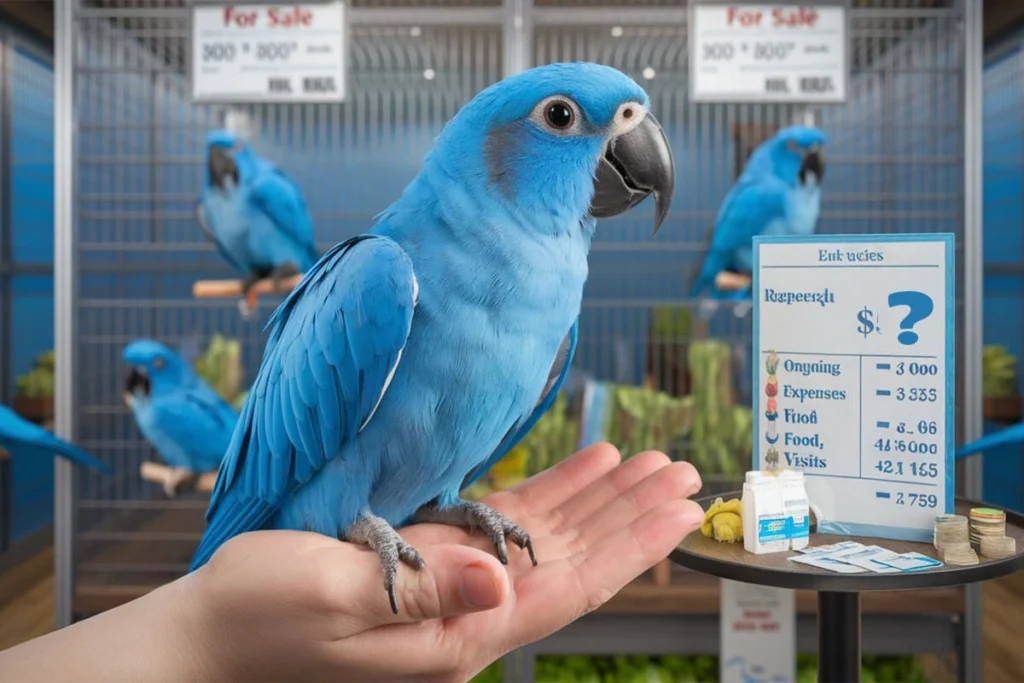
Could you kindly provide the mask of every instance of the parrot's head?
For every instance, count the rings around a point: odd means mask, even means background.
[[[130,405],[139,400],[147,400],[151,397],[177,388],[190,382],[194,375],[191,370],[173,350],[158,342],[147,339],[141,339],[128,344],[123,351],[123,360],[128,367],[125,383],[125,401]]]
[[[248,145],[234,133],[225,129],[220,129],[208,134],[206,143],[207,157],[207,183],[212,186],[221,189],[228,187],[229,179],[233,187],[237,186],[241,175],[245,175],[247,168],[251,165],[252,155]]]
[[[792,126],[779,130],[769,142],[769,151],[775,173],[789,184],[795,184],[817,186],[822,181],[825,171],[825,153],[826,137],[823,131],[815,127],[799,126]]]
[[[511,76],[481,91],[450,120],[425,162],[425,171],[433,170],[436,177],[457,181],[475,199],[495,200],[535,230],[561,230],[584,219],[609,217],[624,213],[652,194],[655,200],[655,232],[668,214],[674,188],[674,162],[664,131],[650,111],[650,98],[640,85],[617,69],[583,62],[549,64]]]

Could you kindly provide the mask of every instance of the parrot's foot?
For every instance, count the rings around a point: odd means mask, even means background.
[[[414,518],[416,522],[436,523],[467,528],[471,531],[476,528],[482,530],[494,544],[498,558],[504,564],[508,564],[506,537],[521,549],[527,550],[533,565],[537,565],[533,544],[527,532],[500,513],[482,503],[474,501],[461,501],[455,505],[442,507],[431,504],[420,509]]]
[[[166,495],[170,498],[176,497],[178,488],[185,482],[189,480],[194,476],[192,472],[181,468],[169,468],[163,483],[163,488]]]
[[[299,271],[296,265],[292,263],[285,263],[271,270],[270,274],[273,290],[280,293],[281,281],[292,276],[297,275]]]
[[[379,556],[382,566],[385,586],[393,613],[398,614],[398,609],[394,586],[397,573],[399,560],[418,571],[425,566],[423,559],[415,548],[409,544],[382,518],[372,515],[365,515],[355,522],[343,539],[349,542],[368,545]]]
[[[698,315],[703,320],[708,320],[714,316],[718,309],[719,305],[717,301],[709,299],[702,299],[698,306]]]
[[[742,319],[749,313],[752,308],[752,304],[748,302],[742,302],[734,305],[733,310],[733,315],[737,318]]]
[[[251,273],[246,276],[241,285],[242,297],[238,303],[239,310],[243,318],[248,319],[252,317],[257,307],[258,292],[253,288],[262,278],[260,274],[256,273]]]

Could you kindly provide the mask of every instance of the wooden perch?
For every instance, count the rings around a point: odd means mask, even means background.
[[[144,480],[159,484],[164,488],[169,497],[173,496],[181,485],[187,483],[193,485],[196,490],[203,493],[212,493],[216,482],[217,472],[207,472],[197,477],[182,470],[170,468],[158,463],[150,462],[143,462],[140,467],[140,476]]]
[[[721,271],[716,275],[715,284],[719,290],[728,291],[737,291],[749,288],[752,282],[752,278],[748,276],[726,271]]]
[[[229,298],[242,296],[242,280],[207,280],[195,282],[193,286],[193,295],[197,298]],[[303,275],[295,275],[281,280],[280,286],[275,293],[271,279],[264,279],[257,282],[250,291],[258,295],[285,294],[291,292],[301,281]]]

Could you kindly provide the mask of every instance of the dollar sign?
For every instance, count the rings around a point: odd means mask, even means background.
[[[873,320],[873,312],[869,309],[865,307],[862,311],[858,312],[857,317],[860,324],[858,326],[857,331],[862,334],[865,338],[874,331],[875,327]]]

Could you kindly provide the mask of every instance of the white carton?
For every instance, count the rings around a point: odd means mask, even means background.
[[[788,534],[791,549],[798,550],[805,548],[809,542],[809,503],[804,484],[804,473],[793,470],[785,470],[779,476],[784,506],[788,522]]]
[[[778,477],[748,472],[743,488],[742,498],[744,547],[746,551],[756,554],[787,551],[790,547],[789,532],[790,523],[787,515],[781,482]]]

